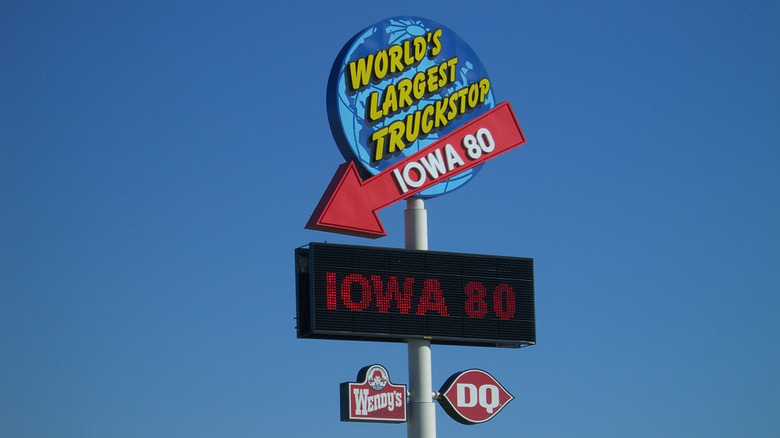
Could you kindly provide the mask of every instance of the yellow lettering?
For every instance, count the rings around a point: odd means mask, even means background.
[[[422,132],[426,135],[432,131],[434,126],[433,122],[430,119],[431,115],[433,115],[434,111],[434,105],[430,104],[423,108],[422,114],[421,127]]]
[[[391,122],[371,134],[370,142],[374,147],[373,153],[374,161],[390,158],[390,154],[396,154],[410,144],[428,135],[449,125],[453,120],[483,104],[492,86],[487,78],[482,78],[476,82],[456,90],[444,93],[420,109],[410,111],[399,119]],[[411,78],[404,78],[393,84],[389,84],[383,91],[370,93],[366,102],[366,119],[375,122],[397,112],[406,110],[419,102],[423,98],[451,84],[458,58],[451,58],[445,62],[417,73]]]
[[[386,50],[380,50],[376,55],[374,61],[374,76],[379,80],[383,79],[386,75],[388,70],[388,66],[389,62],[387,52]]]
[[[436,128],[440,128],[447,125],[449,121],[445,115],[445,110],[447,106],[448,100],[447,96],[443,99],[436,101],[435,106],[435,124]]]
[[[413,91],[415,100],[421,100],[425,95],[425,72],[418,72],[413,78]]]
[[[412,82],[409,78],[405,78],[398,82],[397,86],[398,90],[398,106],[401,108],[406,108],[412,105],[413,102],[411,94],[412,92]]]
[[[439,78],[438,85],[439,88],[443,87],[447,84],[448,80],[446,73],[446,71],[448,64],[446,63],[442,63],[444,64],[439,65],[438,74]]]
[[[425,38],[421,36],[418,36],[413,39],[414,50],[414,54],[415,62],[419,62],[425,57],[426,51],[427,46]]]
[[[402,139],[402,136],[404,132],[404,123],[402,120],[398,120],[389,125],[389,132],[390,138],[388,144],[388,152],[391,153],[395,152],[396,150],[400,151],[404,149],[405,145]]]
[[[383,117],[383,113],[377,110],[378,108],[378,92],[373,92],[369,94],[368,104],[365,111],[367,112],[366,116],[369,120],[373,122],[377,121]]]
[[[391,74],[393,73],[402,72],[405,68],[402,62],[403,50],[401,46],[397,45],[393,45],[388,49],[390,60],[390,70]]]
[[[415,63],[415,60],[413,55],[410,49],[411,44],[410,40],[407,40],[403,42],[404,63],[407,67]]]
[[[485,99],[488,92],[490,88],[490,83],[488,79],[487,78],[483,78],[479,81],[480,93],[480,102],[484,102]]]
[[[448,67],[450,74],[449,82],[455,82],[457,69],[456,68],[458,60],[458,57],[454,57],[449,60],[446,63]]]
[[[421,114],[420,111],[415,111],[412,113],[407,115],[405,119],[406,121],[406,129],[405,138],[407,143],[411,143],[415,141],[419,135],[420,123],[420,118]]]
[[[369,84],[374,56],[372,53],[366,57],[350,62],[348,66],[350,73],[350,87],[353,92]]]
[[[398,105],[396,91],[395,85],[391,84],[383,91],[383,96],[382,111],[385,116],[394,112],[398,110]]]
[[[386,137],[388,131],[388,127],[383,127],[373,133],[371,138],[375,145],[375,150],[374,157],[375,161],[379,161],[383,158],[385,137]]]
[[[460,106],[460,113],[462,114],[466,112],[466,97],[468,94],[468,88],[464,87],[457,92],[457,96],[460,101],[461,105]]]
[[[434,92],[439,88],[437,74],[438,70],[438,66],[434,65],[426,70],[427,78],[427,90],[429,93]]]
[[[479,97],[479,88],[478,84],[471,84],[473,85],[469,86],[468,93],[468,103],[470,108],[473,108],[477,105]]]
[[[449,104],[450,110],[447,116],[449,120],[451,120],[455,118],[458,114],[457,101],[457,97],[454,95],[450,97]]]
[[[432,33],[431,40],[432,38],[432,45],[430,51],[430,57],[436,57],[441,50],[441,44],[440,40],[442,33],[442,29],[437,27]]]

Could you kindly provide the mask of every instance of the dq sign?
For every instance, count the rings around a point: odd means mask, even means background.
[[[472,49],[449,29],[435,22],[417,17],[397,17],[384,20],[360,32],[347,43],[335,60],[328,82],[327,107],[330,126],[335,140],[347,162],[340,167],[307,224],[307,228],[375,238],[386,234],[376,215],[379,209],[410,196],[434,197],[452,191],[469,181],[485,161],[526,142],[508,103],[496,104],[486,71]]]
[[[471,425],[486,422],[495,416],[513,397],[491,375],[484,371],[476,369],[472,369],[455,374],[450,377],[440,390],[439,402],[448,414],[455,420],[463,424]]]

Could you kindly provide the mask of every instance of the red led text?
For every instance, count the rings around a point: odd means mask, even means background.
[[[340,277],[334,272],[326,272],[326,309],[331,310],[338,310],[340,305],[349,310],[358,312],[367,311],[377,311],[381,313],[394,313],[418,315],[432,314],[446,317],[450,315],[448,300],[453,304],[463,303],[461,308],[453,309],[457,314],[462,313],[470,318],[481,319],[487,316],[494,316],[502,320],[509,320],[515,316],[516,300],[514,289],[506,284],[499,284],[490,292],[483,282],[473,281],[467,282],[461,291],[444,291],[440,281],[433,278],[426,278],[420,282],[414,277],[399,278],[391,275],[385,282],[380,275],[365,275],[354,273]]]

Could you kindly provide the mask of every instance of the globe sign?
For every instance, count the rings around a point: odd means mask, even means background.
[[[449,29],[433,21],[417,17],[394,17],[379,22],[358,33],[343,48],[334,62],[329,78],[327,92],[327,110],[332,133],[341,153],[347,161],[354,160],[364,178],[375,175],[431,144],[441,137],[485,113],[495,106],[491,85],[484,68],[471,48]],[[438,196],[459,188],[473,177],[482,166],[478,166],[422,191],[417,195],[426,198]]]

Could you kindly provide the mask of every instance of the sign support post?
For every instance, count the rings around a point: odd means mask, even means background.
[[[436,438],[435,409],[435,404],[433,400],[432,377],[431,344],[429,340],[423,339],[408,339],[409,388],[410,388],[409,416],[407,424],[407,438]],[[428,250],[427,221],[427,212],[424,207],[423,199],[415,197],[407,198],[407,208],[404,213],[405,225],[405,249]]]

